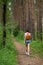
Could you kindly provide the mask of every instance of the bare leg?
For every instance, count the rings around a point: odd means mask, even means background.
[[[28,51],[28,44],[26,44],[26,55]]]
[[[30,52],[30,44],[28,44],[28,50],[27,48],[28,52],[28,56]]]

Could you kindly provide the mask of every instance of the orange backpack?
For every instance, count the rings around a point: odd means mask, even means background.
[[[26,36],[26,40],[32,39],[31,38],[31,34],[29,33],[28,32]]]

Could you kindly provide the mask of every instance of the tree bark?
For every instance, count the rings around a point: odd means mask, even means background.
[[[42,0],[37,0],[37,38],[41,40],[42,40]]]
[[[6,39],[6,2],[4,2],[3,7],[3,47],[5,47]]]

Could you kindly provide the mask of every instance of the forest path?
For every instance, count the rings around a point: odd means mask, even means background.
[[[43,65],[43,59],[41,59],[38,57],[37,56],[33,57],[27,56],[25,53],[25,46],[16,41],[15,40],[13,36],[12,39],[12,40],[15,46],[16,46],[16,50],[18,51],[17,59],[18,61],[18,65]]]

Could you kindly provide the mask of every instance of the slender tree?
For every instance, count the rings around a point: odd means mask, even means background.
[[[43,1],[41,0],[37,0],[37,33],[38,31],[37,35],[38,39],[42,40],[42,3]]]
[[[5,47],[6,39],[6,9],[7,3],[6,5],[7,0],[3,0],[3,47]]]
[[[35,22],[34,17],[34,0],[30,1],[32,0],[26,0],[26,29],[30,29],[29,30],[32,34],[33,35],[33,39],[35,39],[35,31],[34,20]]]
[[[24,30],[25,29],[26,30],[26,29],[29,29],[33,36],[33,38],[35,38],[35,27],[34,27],[34,0],[31,1],[31,0],[16,0],[16,2],[15,3],[16,3],[16,5],[15,4],[14,11],[15,13],[14,14],[15,16],[14,16],[16,20],[19,21],[20,27],[21,30]],[[19,12],[18,11],[19,11]],[[16,14],[16,15],[15,14]],[[19,19],[18,19],[19,18]]]

